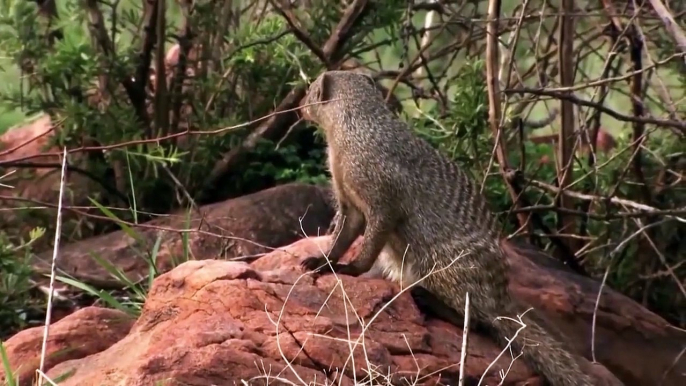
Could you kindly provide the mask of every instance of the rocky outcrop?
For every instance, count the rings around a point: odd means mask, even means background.
[[[141,316],[128,335],[109,349],[82,359],[67,361],[51,368],[49,377],[71,374],[61,385],[150,385],[159,380],[168,380],[175,384],[221,385],[250,384],[317,384],[339,382],[343,385],[363,384],[373,378],[376,384],[411,382],[418,377],[426,384],[433,384],[442,379],[443,384],[455,384],[457,380],[461,337],[459,329],[442,321],[424,319],[407,292],[384,309],[384,304],[398,293],[393,285],[381,280],[362,280],[345,277],[339,287],[334,277],[319,278],[316,282],[296,269],[258,270],[245,263],[206,260],[187,262],[157,279]],[[468,361],[468,372],[472,385],[500,351],[487,337],[473,336]],[[509,373],[507,385],[536,384],[536,377],[517,361]],[[497,370],[506,369],[510,362],[505,356],[486,378],[487,384],[497,384]],[[285,254],[298,254],[300,247],[286,249]]]
[[[329,245],[330,236],[305,239],[267,254],[251,263],[208,260],[186,262],[156,279],[149,293],[141,315],[127,334],[107,348],[96,347],[89,356],[81,355],[52,362],[48,374],[52,378],[67,376],[59,385],[149,385],[161,380],[172,384],[223,385],[246,384],[330,384],[335,381],[345,385],[362,384],[434,384],[455,385],[457,381],[463,332],[461,328],[423,314],[409,292],[400,292],[395,284],[379,279],[325,276],[314,279],[302,271],[298,262]],[[685,364],[679,360],[679,353],[686,343],[686,335],[628,298],[606,288],[603,292],[597,314],[596,357],[627,385],[684,385]],[[512,264],[512,290],[515,296],[528,301],[561,329],[568,342],[587,357],[590,344],[590,326],[599,284],[592,280],[580,278],[535,249],[509,243],[503,244]],[[503,385],[539,385],[541,380],[519,360],[513,362],[507,353],[486,371],[501,350],[490,337],[470,331],[466,367],[466,385],[475,385],[485,371],[485,384],[494,385],[500,382],[500,370],[507,374]],[[43,330],[33,329],[9,339],[6,345],[13,354],[18,342],[33,334],[34,342]],[[101,340],[102,333],[79,334],[80,341]],[[77,313],[55,324],[51,331],[60,331],[62,325],[74,322]],[[343,260],[354,259],[359,249],[359,239]],[[588,369],[597,375],[607,370],[597,365]]]
[[[113,278],[107,270],[92,257],[95,255],[118,268],[131,280],[135,282],[149,275],[149,257],[159,236],[159,249],[155,259],[158,271],[165,272],[175,264],[183,262],[186,257],[190,259],[254,259],[278,247],[286,245],[306,236],[315,236],[325,231],[333,216],[330,192],[327,188],[297,183],[290,183],[222,202],[202,206],[199,211],[179,212],[146,223],[136,229],[136,239],[122,230],[87,239],[61,247],[57,265],[60,270],[84,282],[107,288],[120,287],[122,283]],[[51,250],[32,257],[33,266],[39,274],[50,273]],[[185,251],[183,234],[180,230],[188,229],[188,252]]]

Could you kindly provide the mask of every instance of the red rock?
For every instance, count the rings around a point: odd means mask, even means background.
[[[595,338],[596,359],[627,385],[658,385],[665,376],[662,385],[686,385],[686,358],[678,355],[686,346],[686,333],[626,296],[606,286],[603,290],[598,309]],[[544,312],[544,316],[558,328],[576,350],[590,360],[591,356],[591,329],[596,300],[600,286],[600,281],[578,275],[562,264],[532,246],[503,242],[503,247],[509,259],[512,273],[510,288],[515,296]]]
[[[72,374],[59,385],[149,385],[162,380],[185,384],[207,385],[321,383],[339,380],[344,385],[366,382],[371,374],[381,384],[406,382],[429,385],[457,383],[462,336],[462,328],[423,315],[408,292],[399,293],[398,286],[385,280],[326,275],[315,280],[298,266],[302,258],[327,245],[329,236],[302,240],[277,250],[251,263],[210,260],[189,261],[155,279],[140,317],[127,335],[104,350],[94,350],[92,355],[55,361],[48,373],[53,379],[64,373]],[[657,385],[662,377],[666,386],[683,384],[684,363],[674,362],[685,342],[684,334],[628,298],[606,289],[601,301],[596,334],[596,354],[601,364],[587,366],[586,370],[603,379],[599,384],[613,384],[606,366],[627,385]],[[511,289],[516,297],[529,302],[560,328],[567,341],[588,358],[589,327],[599,283],[578,276],[533,248],[503,243],[513,269]],[[481,375],[501,351],[491,338],[471,331],[466,366],[467,384],[476,384]],[[541,385],[540,380],[519,360],[514,363],[502,385]],[[499,370],[506,370],[510,364],[509,355],[504,355],[487,373],[485,384],[499,384]],[[344,259],[354,258],[359,249],[359,239]],[[58,331],[70,318],[54,324],[53,331]]]
[[[56,364],[67,360],[83,358],[106,349],[121,339],[126,335],[133,324],[134,320],[121,311],[94,307],[88,307],[79,310],[50,326],[47,344],[45,367],[49,369]],[[10,367],[14,372],[14,378],[20,380],[20,386],[33,384],[32,380],[40,364],[40,356],[44,331],[44,327],[34,327],[18,333],[3,343],[9,358]],[[6,375],[2,366],[0,366],[0,383],[4,383]]]
[[[5,165],[5,173],[16,169],[14,173],[2,179],[2,183],[14,187],[10,189],[3,188],[2,195],[16,197],[22,200],[6,199],[0,200],[0,206],[5,209],[38,206],[42,203],[56,204],[59,196],[60,175],[61,171],[59,167],[13,167]],[[55,135],[50,115],[43,115],[24,125],[14,127],[0,135],[0,161],[6,161],[33,156],[37,157],[19,161],[26,164],[45,163],[60,165],[61,161],[59,156],[40,155],[52,152],[60,152],[59,147],[48,145]],[[38,226],[50,229],[56,222],[56,210],[35,209],[40,215],[25,216],[25,211],[15,210],[3,210],[0,214],[0,227],[12,235],[26,237],[30,230]],[[98,188],[89,178],[77,173],[71,173],[65,184],[71,194],[65,195],[64,205],[90,205],[87,198],[89,194],[96,193]],[[48,249],[52,244],[54,238],[44,236],[33,244],[33,249]],[[75,154],[70,156],[70,162],[78,167],[85,157]],[[62,220],[67,223],[76,217],[75,212],[65,211]]]
[[[323,277],[314,282],[310,276],[296,274],[296,269],[260,271],[245,263],[204,260],[187,262],[156,279],[140,318],[127,336],[107,350],[82,359],[63,362],[50,370],[49,376],[56,377],[61,373],[75,371],[62,385],[151,385],[155,380],[169,379],[182,383],[228,385],[245,381],[251,384],[277,383],[279,377],[295,382],[321,380],[326,376],[322,369],[331,369],[329,380],[341,378],[343,384],[352,385],[368,376],[370,370],[375,377],[392,375],[392,379],[426,377],[427,382],[438,379],[434,372],[447,367],[442,376],[456,378],[462,334],[458,328],[439,321],[425,321],[408,292],[401,295],[367,325],[382,306],[397,293],[397,288],[387,281],[344,277],[340,287],[334,277]],[[470,375],[477,376],[500,351],[488,338],[474,337],[467,365]],[[516,362],[505,384],[512,385],[535,379],[522,363]],[[305,240],[272,255],[301,254],[300,248],[312,243]],[[495,382],[497,369],[506,368],[508,361],[502,359],[487,379],[491,383]],[[363,331],[365,325],[364,340],[355,345],[355,340]],[[346,288],[347,304],[341,288]]]

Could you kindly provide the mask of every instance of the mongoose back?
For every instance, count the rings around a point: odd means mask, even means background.
[[[371,78],[365,75],[346,71],[330,71],[322,74],[312,83],[301,105],[304,118],[317,124],[323,129],[328,147],[328,159],[337,206],[332,231],[335,241],[326,254],[336,272],[356,276],[372,270],[382,272],[387,278],[409,285],[424,277],[420,285],[462,316],[467,291],[473,304],[471,313],[476,320],[492,328],[500,344],[506,344],[521,326],[513,321],[495,319],[499,316],[515,318],[527,309],[515,304],[508,291],[508,265],[500,244],[497,223],[475,183],[453,162],[428,143],[412,133],[408,126],[390,111]],[[519,335],[534,343],[524,346],[523,357],[531,367],[555,386],[584,386],[593,384],[589,376],[582,371],[578,362],[564,347],[526,314],[523,319],[527,326]],[[339,260],[361,233],[364,237],[359,257],[351,264],[338,264]],[[302,263],[310,270],[328,265],[325,255],[308,258]],[[512,347],[517,351],[523,348],[519,337]]]

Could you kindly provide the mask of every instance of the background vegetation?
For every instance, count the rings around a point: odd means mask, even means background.
[[[472,173],[501,217],[508,237],[520,238],[544,248],[582,274],[599,278],[676,324],[686,327],[686,244],[684,175],[686,119],[686,39],[683,35],[685,4],[673,1],[669,9],[654,8],[651,2],[528,0],[521,2],[490,1],[490,14],[501,19],[489,25],[489,1],[302,1],[228,0],[221,1],[41,0],[31,1],[0,0],[0,131],[37,114],[48,114],[55,124],[53,145],[68,147],[71,171],[79,169],[94,184],[90,196],[128,221],[143,222],[174,209],[224,200],[290,181],[325,182],[324,143],[316,129],[288,110],[296,107],[309,81],[325,69],[352,68],[367,72],[392,92],[404,108],[401,115],[413,129]],[[42,294],[36,293],[25,258],[42,229],[29,234],[4,225],[0,249],[0,338],[27,325],[31,309],[40,315]],[[69,219],[73,231],[65,242],[116,229],[114,224],[84,215]],[[0,173],[31,170],[27,159],[4,152]],[[49,208],[22,209],[22,215],[40,218]],[[613,135],[614,148],[605,143],[599,132]],[[668,13],[677,23],[667,30],[663,20]],[[50,237],[54,220],[41,223]],[[555,142],[531,138],[554,134]],[[534,123],[551,118],[540,128]]]

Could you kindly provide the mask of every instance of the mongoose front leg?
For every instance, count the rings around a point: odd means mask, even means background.
[[[316,256],[305,258],[300,264],[308,270],[316,270],[321,269],[330,271],[332,266],[334,271],[337,271],[338,262],[348,249],[361,233],[365,225],[365,221],[362,213],[346,204],[342,203],[337,212],[333,229],[333,241],[329,251],[322,256]],[[331,267],[328,266],[330,261]]]
[[[387,215],[372,214],[367,221],[364,233],[364,237],[360,253],[354,261],[348,264],[337,264],[334,268],[335,272],[352,276],[358,276],[370,271],[387,242],[391,233],[394,223],[394,219]]]

